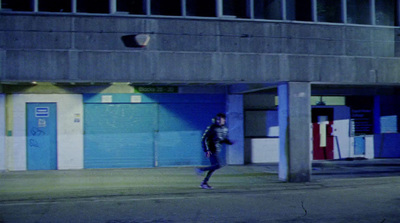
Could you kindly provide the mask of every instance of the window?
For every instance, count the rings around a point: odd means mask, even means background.
[[[254,0],[254,18],[259,19],[273,19],[278,20],[282,19],[282,8],[281,10],[282,4],[282,0]]]
[[[77,12],[94,13],[108,13],[110,12],[109,7],[109,1],[107,0],[76,0],[77,2]]]
[[[234,16],[238,18],[250,18],[247,0],[224,0],[223,3],[223,15],[226,16]]]
[[[318,21],[323,22],[328,22],[339,23],[343,22],[342,19],[342,7],[341,0],[318,0],[317,5],[317,11]]]
[[[187,15],[189,16],[193,16],[212,17],[216,17],[216,1],[214,0],[186,0],[186,5]]]
[[[39,0],[39,11],[54,12],[72,12],[72,5],[71,0],[56,0],[58,1],[50,0]]]
[[[396,11],[397,5],[395,0],[387,0],[381,1],[383,0],[379,1],[375,1],[375,6],[376,14],[375,12],[376,18],[376,25],[381,25],[394,26],[397,24],[395,23],[396,17]]]
[[[146,0],[117,0],[117,11],[120,12],[126,12],[130,14],[138,14],[142,15],[146,14]]]
[[[370,0],[347,0],[347,21],[348,23],[357,24],[371,24],[371,17]]]
[[[287,17],[289,20],[308,21],[312,21],[312,5],[311,0],[286,0],[287,10]]]
[[[316,21],[321,22],[358,24],[392,26],[398,26],[400,22],[400,0],[0,0],[0,10],[5,11],[33,12],[94,13],[108,14],[113,13],[141,15],[187,16],[202,17],[217,17],[222,16],[226,18],[244,18],[274,20]]]
[[[178,16],[182,15],[181,10],[181,1],[179,0],[151,0],[151,14],[154,15],[163,15]]]
[[[29,0],[1,0],[1,6],[3,10],[21,11],[33,11],[34,9],[33,1]]]

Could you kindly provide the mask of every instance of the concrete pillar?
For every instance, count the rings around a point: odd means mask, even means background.
[[[5,141],[6,137],[6,133],[5,129],[6,127],[5,110],[6,112],[5,105],[5,94],[0,94],[0,171],[5,170],[6,170],[6,145]]]
[[[244,164],[244,130],[243,126],[244,120],[243,122],[244,117],[243,112],[243,95],[228,95],[227,100],[227,119],[228,123],[227,123],[229,130],[229,138],[234,141],[234,144],[227,147],[227,163],[229,164],[240,165]]]
[[[292,182],[308,182],[311,178],[311,155],[310,151],[311,141],[311,132],[310,128],[311,122],[311,107],[310,103],[311,89],[310,83],[304,82],[289,82],[278,85],[278,91],[279,103],[278,110],[279,114],[280,140],[279,150],[280,154],[279,161],[279,179],[283,181]]]

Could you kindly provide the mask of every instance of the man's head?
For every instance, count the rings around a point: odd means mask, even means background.
[[[224,126],[226,123],[226,115],[222,113],[218,113],[215,118],[215,122],[217,125]]]

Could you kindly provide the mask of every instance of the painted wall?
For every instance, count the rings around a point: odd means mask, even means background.
[[[384,134],[376,134],[374,137],[374,141],[375,149],[374,154],[376,158],[399,158],[400,156],[400,148],[399,150],[400,142],[400,134],[396,133],[388,133]]]
[[[279,161],[279,138],[247,138],[246,141],[246,146],[250,148],[251,151],[249,155],[251,157],[249,157],[245,159],[249,159],[251,163],[278,163]]]
[[[5,94],[0,94],[0,171],[6,169],[6,155],[5,144],[5,134],[6,136],[5,129],[5,125],[6,127],[5,120]]]
[[[8,154],[7,167],[8,170],[26,170],[27,166],[26,153],[26,103],[31,102],[53,102],[57,103],[57,129],[58,135],[57,137],[58,169],[79,169],[83,168],[83,109],[82,96],[77,94],[16,94],[12,96],[13,114],[12,136],[13,140],[9,140],[10,144],[7,145]]]

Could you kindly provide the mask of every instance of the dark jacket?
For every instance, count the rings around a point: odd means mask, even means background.
[[[223,143],[231,145],[232,144],[231,140],[228,139],[228,129],[226,126],[222,126],[215,124],[211,124],[213,125],[208,126],[203,135],[202,140],[202,145],[204,152],[206,152],[210,151],[211,153],[215,153],[221,149],[221,144]]]

